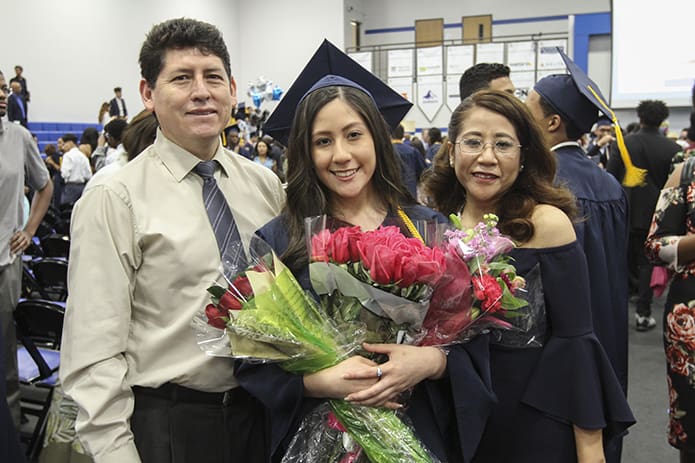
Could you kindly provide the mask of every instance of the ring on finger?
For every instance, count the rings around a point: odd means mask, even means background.
[[[376,376],[378,380],[382,377],[383,373],[381,367],[377,367]]]

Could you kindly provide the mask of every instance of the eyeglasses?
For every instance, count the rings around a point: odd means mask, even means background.
[[[516,154],[523,145],[516,144],[511,141],[505,140],[498,140],[494,142],[485,142],[481,139],[475,138],[466,138],[456,142],[452,142],[457,146],[460,153],[467,155],[478,155],[482,153],[488,145],[491,146],[495,154],[499,156],[510,156]]]

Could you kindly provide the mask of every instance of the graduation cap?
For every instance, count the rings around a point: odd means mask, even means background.
[[[324,87],[337,85],[342,86],[350,86],[364,91],[371,96],[390,128],[394,129],[413,105],[373,74],[336,47],[329,41],[324,40],[263,126],[264,133],[270,134],[274,138],[287,146],[290,130],[294,117],[296,109],[305,96],[317,89]]]
[[[588,132],[593,124],[599,117],[598,111],[604,114],[616,127],[616,139],[620,155],[625,167],[625,174],[622,184],[628,187],[640,186],[644,184],[647,171],[634,166],[627,150],[619,123],[614,112],[607,104],[597,84],[588,77],[561,49],[556,47],[567,67],[569,74],[558,74],[545,77],[536,83],[534,90],[538,93],[565,119],[572,122],[578,129]]]

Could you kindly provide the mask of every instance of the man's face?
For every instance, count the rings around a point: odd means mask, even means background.
[[[12,93],[17,94],[21,93],[21,85],[19,82],[15,81],[10,84],[10,85],[12,92]]]
[[[120,99],[122,96],[122,91],[118,90],[120,91],[115,91],[115,96]]]
[[[509,77],[501,77],[494,79],[489,82],[489,90],[496,90],[506,92],[514,95],[515,89],[514,85]]]
[[[168,139],[202,159],[210,159],[219,142],[219,135],[229,120],[232,108],[236,103],[236,83],[228,77],[221,59],[213,54],[204,54],[196,48],[169,49],[165,55],[164,65],[153,88],[145,80],[141,81],[140,90],[144,105],[149,110],[155,112],[163,133]]]
[[[611,135],[612,133],[612,129],[610,125],[598,125],[595,131],[595,136],[596,134],[597,138],[601,138],[607,135]]]
[[[6,116],[7,102],[7,98],[9,93],[9,89],[4,76],[0,74],[0,117]]]
[[[62,138],[59,138],[56,144],[59,152],[63,153],[65,144]]]

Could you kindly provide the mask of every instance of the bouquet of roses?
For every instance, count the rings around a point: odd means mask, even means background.
[[[256,257],[255,265],[222,286],[217,284],[208,289],[212,297],[212,303],[193,322],[200,339],[199,344],[212,355],[224,355],[223,351],[217,348],[224,339],[229,341],[227,356],[262,361],[276,361],[286,371],[301,375],[311,373],[333,366],[352,355],[366,338],[357,325],[351,330],[346,330],[331,319],[312,297],[303,291],[292,274],[271,251],[260,258]],[[423,446],[413,432],[392,410],[352,405],[342,400],[330,400],[328,403],[334,416],[346,429],[370,461],[376,463],[400,461],[433,462],[438,461]],[[308,461],[306,454],[301,461]]]
[[[456,229],[444,232],[443,246],[447,268],[447,278],[442,279],[433,296],[428,314],[423,324],[424,338],[420,341],[420,345],[444,345],[468,340],[487,328],[511,329],[514,325],[508,320],[528,315],[520,309],[528,306],[528,302],[516,295],[525,285],[524,279],[516,274],[516,270],[507,254],[515,245],[509,238],[501,234],[497,228],[498,218],[493,214],[485,214],[484,220],[471,229],[465,229],[456,215],[451,215],[450,219]]]
[[[446,271],[444,252],[437,247],[427,247],[421,239],[405,236],[397,226],[386,226],[370,231],[363,231],[358,227],[340,227],[334,230],[325,227],[325,217],[307,219],[307,235],[311,236],[310,247],[310,273],[313,290],[321,297],[322,304],[328,315],[339,324],[361,324],[366,331],[367,341],[375,343],[407,341],[411,343],[422,333],[422,327],[434,289]],[[318,227],[320,231],[311,233]]]

